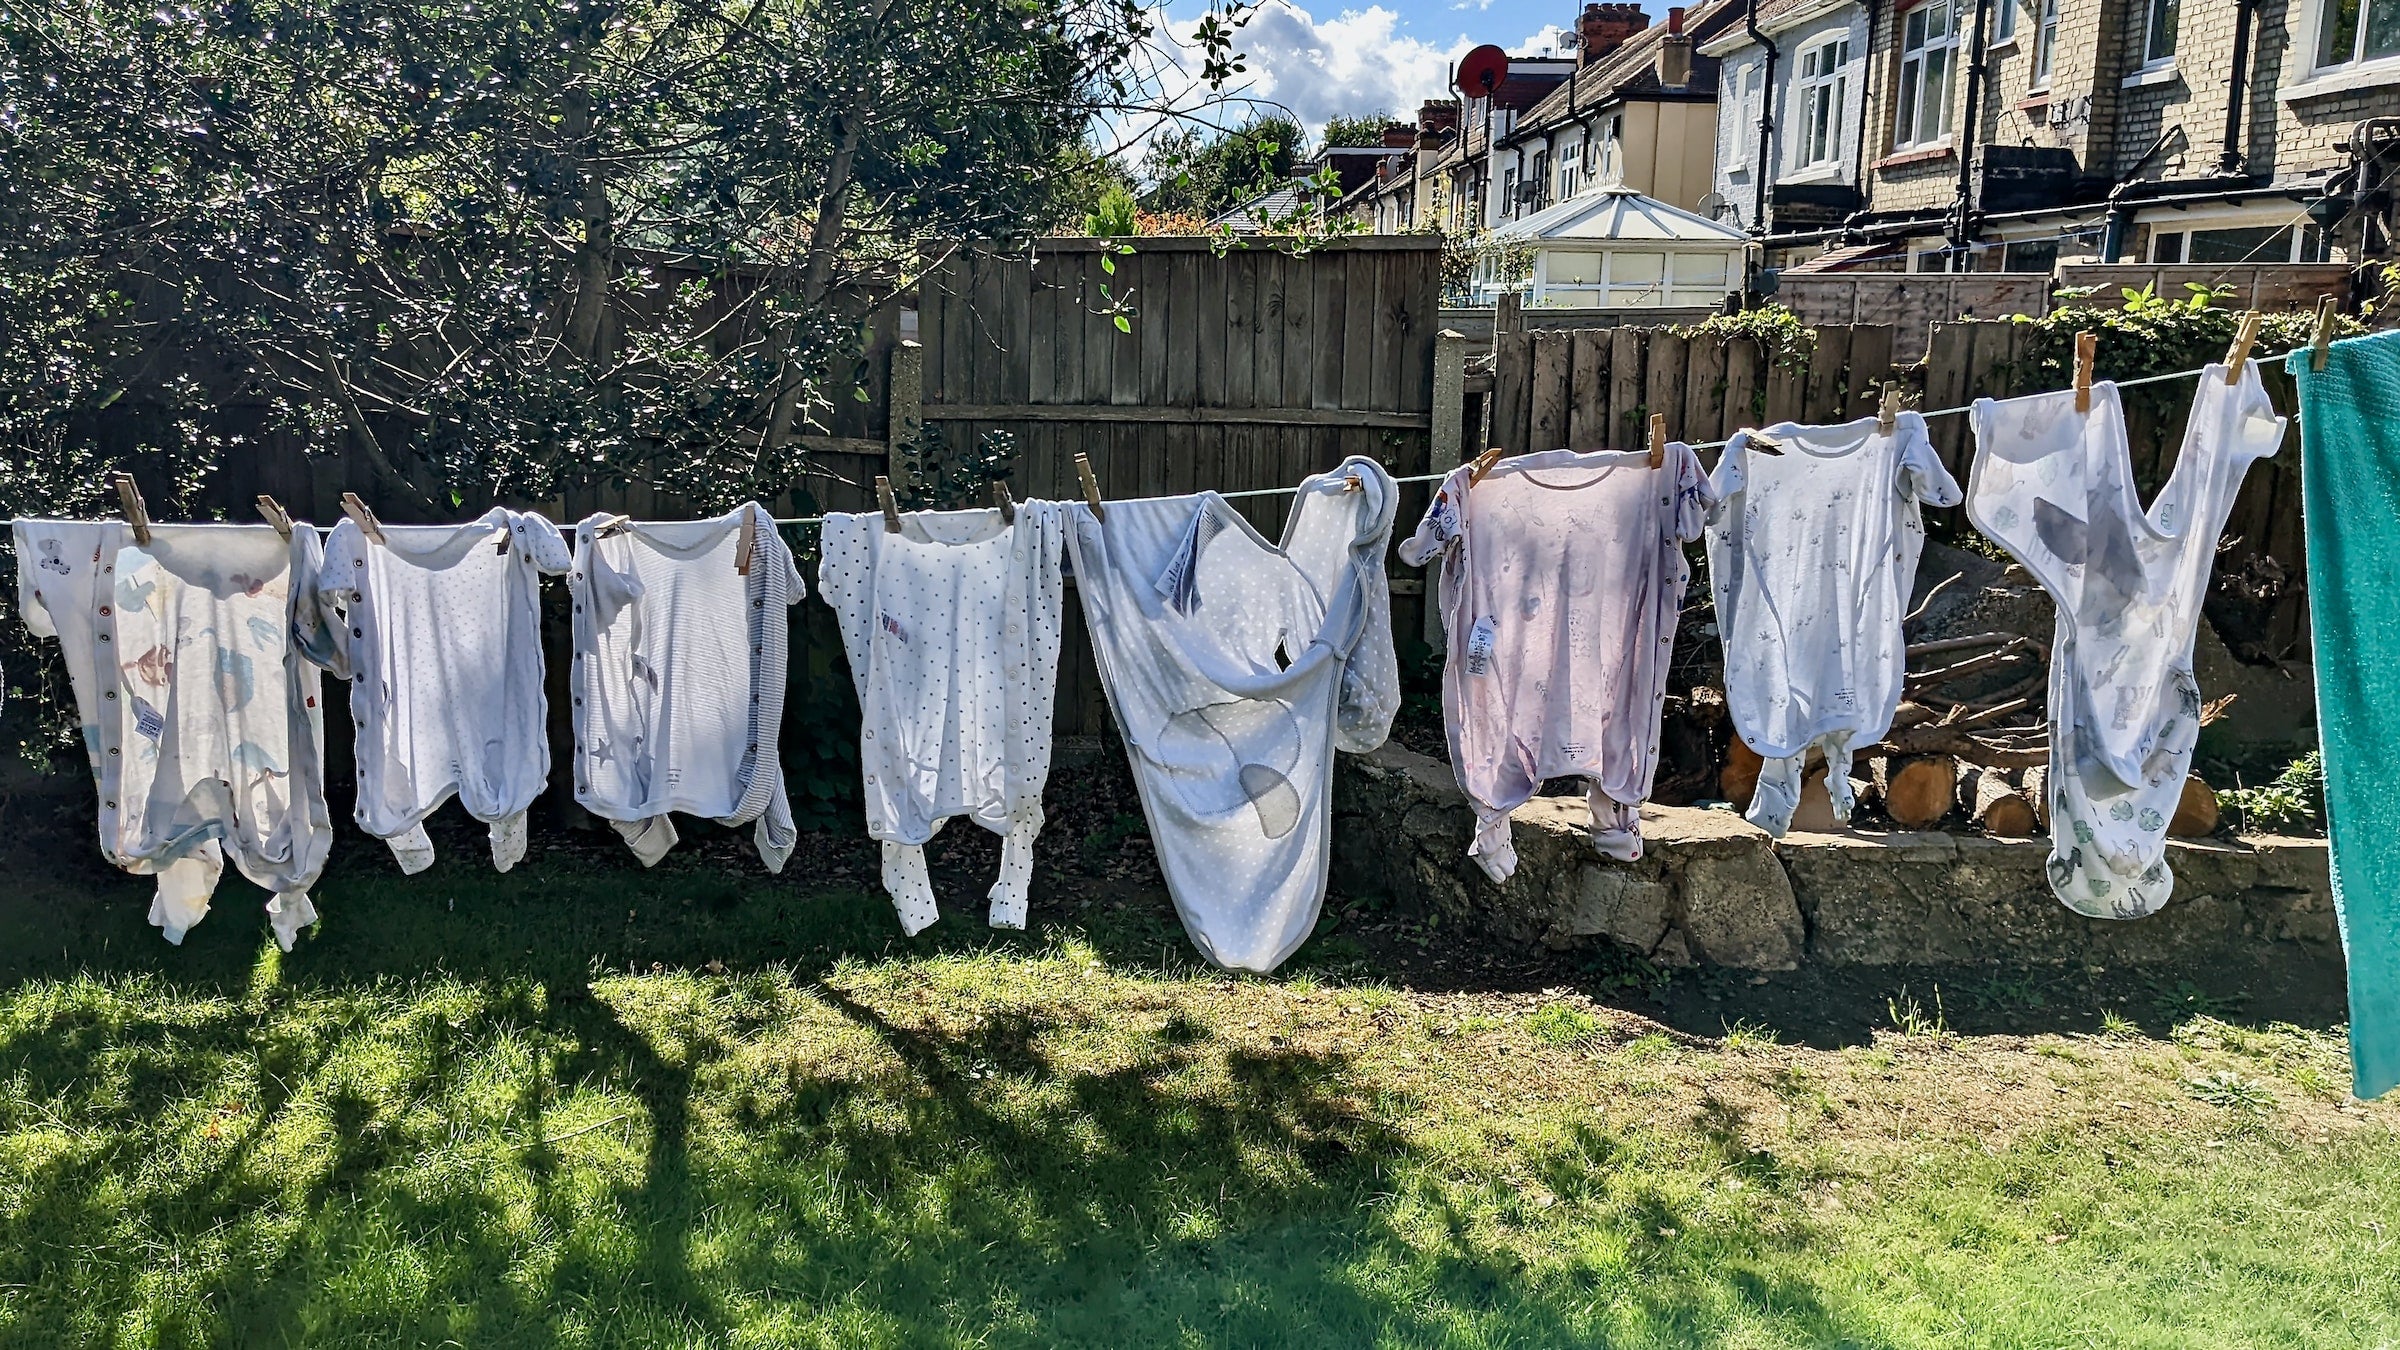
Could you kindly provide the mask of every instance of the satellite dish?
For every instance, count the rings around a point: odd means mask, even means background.
[[[1454,77],[1455,88],[1466,98],[1489,97],[1507,77],[1509,61],[1505,51],[1497,45],[1486,44],[1474,48],[1461,60]]]
[[[1722,193],[1711,191],[1703,196],[1697,203],[1699,213],[1712,218],[1722,212],[1730,204]]]

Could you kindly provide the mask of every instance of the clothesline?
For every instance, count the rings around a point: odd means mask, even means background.
[[[2125,380],[2109,381],[2120,389],[2194,377],[2205,373],[2205,367]],[[1218,493],[1227,500],[1297,494],[1301,489],[1296,486],[1278,486],[1274,487]],[[1393,478],[1394,483],[1403,484],[1437,482],[1446,477],[1448,470],[1442,472]],[[1966,413],[1972,410],[1971,404],[1923,412],[1928,419]],[[824,516],[791,518],[777,518],[774,523],[781,525],[805,525],[822,523]],[[1692,450],[1720,449],[1731,443],[1729,439],[1689,444]]]
[[[2110,382],[2120,389],[2195,377],[2205,372],[2202,368]],[[1297,494],[1301,489],[1296,486],[1273,487],[1218,493],[1227,500]],[[817,516],[772,518],[772,523],[781,526],[822,525],[827,517]],[[1444,472],[1394,478],[1393,482],[1401,484],[1437,482],[1448,474]],[[1923,412],[1927,419],[1971,412],[1971,404]],[[1693,450],[1719,449],[1731,443],[1729,439],[1689,444]],[[319,533],[330,535],[332,526],[315,526]]]

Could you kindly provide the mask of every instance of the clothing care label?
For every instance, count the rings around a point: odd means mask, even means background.
[[[1490,616],[1477,619],[1471,630],[1467,644],[1465,668],[1468,675],[1481,677],[1489,674],[1496,640],[1496,620]]]

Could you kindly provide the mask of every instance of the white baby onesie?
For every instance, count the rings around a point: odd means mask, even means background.
[[[123,523],[26,520],[15,523],[21,609],[33,633],[61,641],[100,798],[99,831],[104,856],[121,869],[157,878],[150,920],[174,944],[206,915],[228,853],[243,876],[274,893],[266,909],[279,944],[289,951],[298,931],[317,920],[308,892],[321,874],[333,838],[323,790],[320,680],[300,646],[316,634],[312,608],[294,600],[311,589],[323,552],[314,529],[297,525],[288,543],[268,526],[154,525],[147,546]]]
[[[1400,546],[1401,561],[1418,567],[1440,558],[1439,601],[1448,636],[1444,709],[1454,771],[1476,809],[1477,831],[1468,853],[1493,880],[1507,880],[1517,866],[1508,817],[1552,777],[1586,777],[1594,847],[1628,862],[1641,857],[1638,806],[1652,788],[1672,644],[1690,569],[1681,546],[1698,537],[1714,493],[1694,453],[1682,443],[1670,443],[1661,468],[1650,469],[1645,452],[1545,451],[1502,460],[1477,484],[1465,465],[1446,477],[1414,535]]]
[[[818,591],[836,612],[862,712],[861,751],[868,833],[881,843],[884,885],[911,936],[939,918],[922,847],[949,817],[964,815],[1004,838],[999,878],[989,892],[991,927],[1025,927],[1035,840],[1043,824],[1042,795],[1049,771],[1063,611],[1064,504],[1031,500],[1017,507],[1013,526],[996,510],[909,513],[899,533],[889,532],[882,514],[831,514],[825,519]]]
[[[1188,932],[1203,955],[1223,968],[1271,972],[1312,934],[1320,914],[1330,862],[1332,752],[1362,753],[1383,743],[1400,700],[1383,561],[1397,490],[1384,468],[1355,456],[1332,472],[1305,480],[1279,548],[1262,537],[1224,498],[1213,493],[1106,503],[1104,521],[1080,504],[1071,506],[1069,549],[1100,672],[1128,754],[1164,877]]]
[[[2054,892],[2070,909],[2097,918],[2141,918],[2168,903],[2174,881],[2165,859],[2167,828],[2181,795],[2198,737],[2202,698],[2193,669],[2193,647],[2218,539],[2249,465],[2276,452],[2285,430],[2251,362],[2234,386],[2214,364],[2202,373],[2172,476],[2146,512],[2138,502],[2121,404],[2114,384],[2094,384],[2090,414],[2076,414],[2072,390],[1974,405],[1976,455],[1966,505],[1972,523],[2022,561],[2056,601],[2056,619],[2048,692],[2052,848],[2047,871]]]
[[[806,594],[792,557],[764,509],[751,502],[722,517],[693,522],[614,524],[616,518],[597,514],[578,524],[569,576],[574,653],[570,684],[576,746],[575,799],[612,823],[645,866],[652,865],[678,842],[668,812],[681,811],[733,826],[755,823],[756,848],[770,871],[779,871],[798,840],[777,751],[788,667],[789,609]],[[745,517],[750,521],[753,551],[747,576],[737,570]]]
[[[1900,703],[1906,666],[1902,623],[1925,538],[1920,505],[1957,506],[1961,490],[1934,452],[1921,415],[1904,411],[1885,435],[1874,418],[1820,428],[1784,423],[1734,436],[1710,480],[1718,498],[1707,535],[1710,578],[1724,650],[1727,703],[1737,734],[1766,761],[1745,817],[1773,836],[1785,833],[1797,806],[1806,756],[1812,747],[1823,750],[1835,817],[1846,822],[1854,805],[1848,773],[1853,748],[1882,739]],[[1759,446],[1761,437],[1782,448],[1779,454]]]
[[[332,531],[315,596],[333,640],[335,659],[327,668],[350,683],[358,789],[355,819],[365,831],[388,842],[404,874],[423,871],[435,857],[422,821],[455,794],[471,817],[488,825],[494,865],[506,873],[526,852],[526,810],[546,785],[549,762],[540,631],[540,576],[569,570],[567,545],[555,526],[540,516],[495,508],[471,524],[452,526],[383,526],[384,544],[371,543],[354,521],[344,520]]]

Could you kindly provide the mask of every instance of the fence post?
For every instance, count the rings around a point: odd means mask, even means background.
[[[904,339],[895,344],[890,353],[887,440],[887,473],[897,491],[913,487],[908,476],[908,458],[904,450],[917,439],[922,423],[923,350],[919,341]]]
[[[1437,333],[1434,356],[1428,472],[1443,476],[1462,462],[1464,439],[1464,374],[1468,340],[1456,330],[1445,329]],[[1443,633],[1437,594],[1438,565],[1428,568],[1423,595],[1423,635],[1428,644],[1441,646]]]

